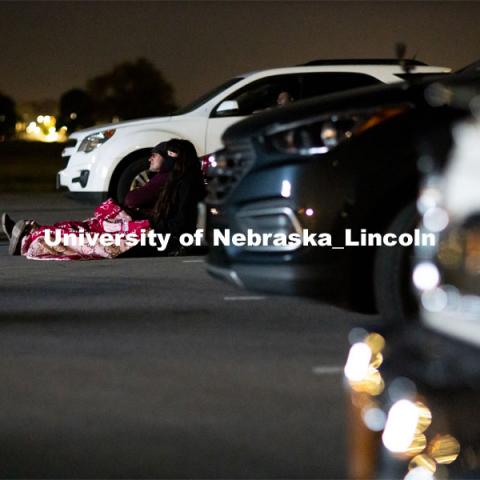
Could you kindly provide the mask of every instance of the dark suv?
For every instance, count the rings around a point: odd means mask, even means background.
[[[426,163],[431,155],[444,160],[451,144],[450,124],[465,113],[448,104],[448,98],[443,98],[441,85],[463,83],[463,78],[478,77],[477,72],[451,75],[389,86],[371,87],[302,102],[255,116],[230,127],[223,136],[224,150],[217,152],[209,172],[209,195],[207,199],[207,237],[211,247],[208,258],[208,272],[249,289],[264,292],[313,296],[364,311],[373,311],[376,304],[386,317],[398,316],[405,309],[414,308],[408,302],[407,261],[412,249],[400,247],[345,247],[345,231],[350,230],[352,238],[359,240],[362,233],[411,233],[417,221],[415,203],[418,187],[417,158]],[[213,229],[237,232],[300,233],[306,228],[311,232],[328,232],[333,240],[331,246],[236,246],[214,245]],[[435,153],[427,149],[419,152],[419,140],[435,135]]]

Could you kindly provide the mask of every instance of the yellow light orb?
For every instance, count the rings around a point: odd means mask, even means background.
[[[421,454],[416,456],[410,461],[408,468],[410,470],[414,468],[421,467],[422,467],[428,470],[433,473],[436,471],[436,463],[434,459],[433,459],[429,456],[425,454]]]
[[[447,434],[445,435],[436,435],[431,441],[429,446],[428,451],[430,455],[437,463],[442,464],[449,464],[453,462],[457,459],[460,452],[460,443],[452,436]]]
[[[416,430],[417,433],[421,433],[425,431],[432,423],[432,414],[428,407],[422,403],[417,401],[415,404],[418,410],[418,420]]]
[[[376,333],[371,333],[365,337],[364,342],[365,343],[369,346],[373,354],[379,353],[384,349],[385,345],[385,340],[380,334]]]
[[[409,447],[406,449],[405,454],[409,456],[415,456],[424,451],[427,446],[427,442],[426,438],[424,434],[420,433],[415,435],[413,440]]]
[[[383,379],[379,371],[375,369],[370,369],[367,375],[363,380],[359,381],[350,381],[351,388],[357,392],[366,393],[372,396],[376,396],[380,395],[383,391],[385,386]]]
[[[378,369],[380,367],[383,361],[383,357],[381,353],[377,353],[373,355],[372,356],[370,363],[370,367]]]

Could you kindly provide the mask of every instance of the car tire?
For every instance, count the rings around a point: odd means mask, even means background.
[[[118,180],[116,188],[116,200],[121,204],[124,200],[128,192],[133,189],[143,185],[149,180],[148,169],[149,165],[148,158],[144,157],[139,157],[130,163],[122,172]]]
[[[374,291],[377,310],[382,317],[382,321],[388,323],[405,323],[411,321],[419,310],[411,282],[411,268],[414,251],[414,246],[405,247],[397,245],[392,247],[385,246],[379,247],[375,255],[374,268]],[[418,224],[419,218],[415,203],[411,203],[399,211],[392,222],[384,233],[392,233],[398,236],[403,233],[412,233]]]

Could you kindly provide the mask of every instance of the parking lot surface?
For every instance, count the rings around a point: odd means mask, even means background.
[[[348,347],[347,334],[354,323],[371,319],[308,300],[254,295],[213,280],[206,273],[202,257],[120,259],[109,261],[71,262],[42,262],[7,256],[7,242],[0,242],[0,382],[0,477],[18,477],[309,478],[344,478],[346,474],[345,404],[342,386],[342,369]],[[36,215],[42,222],[82,217],[89,208],[54,196],[35,202],[25,198],[0,196],[1,205],[22,215]]]

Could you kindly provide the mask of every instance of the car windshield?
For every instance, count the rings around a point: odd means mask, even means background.
[[[235,77],[223,83],[186,106],[181,108],[173,113],[172,115],[179,115],[183,114],[188,113],[196,109],[213,98],[221,92],[243,79],[245,77]]]

